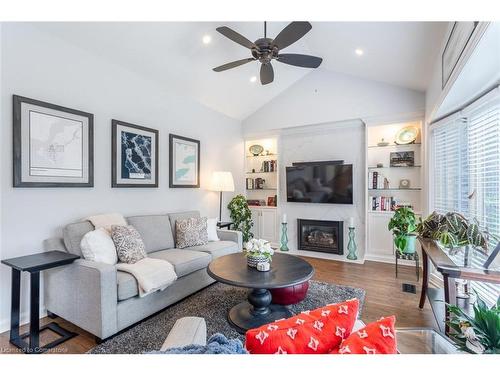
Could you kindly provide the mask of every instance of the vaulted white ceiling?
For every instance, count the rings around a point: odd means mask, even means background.
[[[252,41],[263,37],[263,22],[176,22],[154,23],[93,23],[38,23],[37,27],[139,74],[183,95],[187,95],[207,106],[236,119],[244,119],[312,70],[274,62],[275,81],[263,87],[259,82],[251,83],[250,77],[259,75],[259,62],[254,62],[220,73],[213,72],[211,68],[231,61],[250,57],[250,51],[215,32],[215,28],[222,25],[229,26]],[[414,22],[312,22],[313,28],[304,38],[286,49],[286,53],[305,53],[323,57],[323,63],[319,69],[325,69],[422,91],[426,88],[431,75],[433,63],[437,55],[446,27],[446,23]],[[268,37],[274,38],[288,22],[270,22],[267,29]],[[203,35],[211,35],[211,44],[202,44]],[[357,56],[354,52],[355,48],[361,48],[365,54]]]

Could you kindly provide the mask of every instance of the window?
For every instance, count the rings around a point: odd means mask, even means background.
[[[497,88],[456,115],[452,115],[431,127],[431,146],[432,186],[431,202],[434,210],[440,213],[451,211],[460,212],[470,219],[477,219],[481,227],[493,234],[500,237],[500,95]],[[481,283],[473,283],[472,288],[476,289],[485,299],[491,303],[495,302],[500,292],[500,285]],[[481,254],[476,254],[472,259],[472,266],[482,266],[487,257]],[[494,247],[497,243],[491,243],[490,248]]]

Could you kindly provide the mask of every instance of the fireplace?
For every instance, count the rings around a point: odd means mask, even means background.
[[[298,219],[298,224],[297,228],[298,236],[298,250],[305,250],[321,252],[342,255],[343,253],[343,221],[334,221],[314,220]]]

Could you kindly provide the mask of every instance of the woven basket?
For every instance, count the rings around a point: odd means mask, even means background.
[[[267,257],[262,255],[258,256],[248,255],[247,258],[247,265],[250,267],[256,268],[258,263],[264,262],[268,262],[268,258]]]

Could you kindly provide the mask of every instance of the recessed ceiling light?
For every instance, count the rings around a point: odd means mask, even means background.
[[[251,84],[252,83],[255,83],[257,81],[257,77],[256,76],[252,76],[250,79]]]
[[[356,49],[355,50],[356,55],[361,56],[365,53],[364,52],[362,49],[358,48]]]
[[[202,39],[202,42],[205,44],[209,44],[211,41],[211,36],[209,35],[204,35]]]

